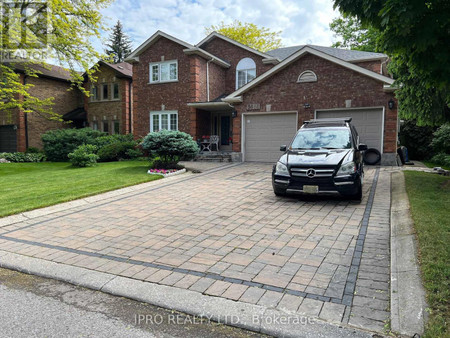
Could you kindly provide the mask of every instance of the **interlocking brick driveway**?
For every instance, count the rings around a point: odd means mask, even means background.
[[[202,174],[181,176],[172,180],[161,180],[139,190],[84,206],[46,215],[0,228],[0,246],[2,250],[161,284],[188,289],[210,295],[302,313],[332,321],[341,322],[381,331],[388,317],[389,285],[389,234],[390,174],[384,170],[366,169],[363,203],[359,204],[336,198],[278,198],[271,190],[270,166],[265,164],[241,164],[218,168]]]

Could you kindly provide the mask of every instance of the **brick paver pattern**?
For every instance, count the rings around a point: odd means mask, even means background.
[[[387,311],[389,288],[389,237],[390,175],[385,171],[381,170],[368,225],[364,251],[355,254],[355,248],[376,169],[366,169],[363,200],[361,204],[339,198],[321,197],[299,198],[282,198],[274,196],[271,186],[271,166],[266,164],[241,164],[178,179],[165,185],[164,180],[155,183],[155,187],[136,193],[126,194],[106,203],[102,201],[76,209],[71,209],[0,228],[0,249],[11,252],[137,279],[195,291],[210,295],[317,316],[330,321],[347,323],[380,331],[389,315]],[[343,301],[346,286],[355,294],[348,304]],[[356,257],[360,270],[351,265]]]

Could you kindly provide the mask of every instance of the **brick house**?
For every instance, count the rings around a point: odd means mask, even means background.
[[[84,96],[84,109],[87,113],[87,117],[88,125],[95,130],[100,130],[112,134],[126,134],[132,132],[132,105],[130,100],[132,97],[132,65],[128,63],[111,64],[103,61],[99,61],[99,67],[97,72],[93,74],[98,80],[94,83],[88,80],[85,83],[85,88],[90,91],[90,97]]]
[[[82,128],[87,126],[110,133],[131,133],[132,97],[132,67],[129,63],[111,64],[99,61],[99,69],[95,75],[98,79],[95,85],[86,80],[84,87],[92,92],[90,97],[83,95],[81,91],[75,88],[71,89],[71,76],[69,71],[61,67],[50,65],[44,67],[38,64],[29,65],[39,72],[38,77],[27,77],[21,64],[15,64],[15,71],[19,73],[22,83],[33,84],[29,91],[30,95],[43,99],[54,97],[53,111],[61,115],[65,122],[52,121],[36,112],[29,113],[17,112],[0,112],[0,152],[6,152],[25,151],[30,147],[42,148],[41,134],[51,130],[65,128]]]
[[[256,161],[277,161],[280,144],[288,144],[303,121],[314,118],[351,116],[360,134],[362,142],[382,152],[383,163],[394,163],[397,142],[397,110],[392,85],[394,80],[386,74],[387,56],[383,54],[355,51],[308,45],[283,48],[263,53],[214,32],[194,46],[162,32],[158,31],[134,51],[126,61],[133,64],[133,127],[136,137],[162,129],[177,129],[191,134],[195,140],[201,140],[203,136],[219,135],[219,150],[229,152],[235,160]]]
[[[45,99],[50,97],[54,97],[53,111],[61,115],[72,114],[83,105],[82,93],[77,90],[70,90],[71,85],[70,80],[70,73],[65,69],[61,67],[49,65],[45,67],[37,64],[32,66],[35,70],[40,72],[39,77],[30,77],[25,74],[22,65],[16,64],[14,70],[20,74],[20,80],[25,84],[34,84],[29,90],[30,94],[40,99]],[[7,152],[24,151],[30,147],[42,148],[41,134],[47,131],[71,126],[62,122],[48,120],[46,116],[43,116],[36,112],[26,113],[16,111],[12,112],[0,111],[0,152]],[[83,124],[83,121],[77,120],[73,122]]]

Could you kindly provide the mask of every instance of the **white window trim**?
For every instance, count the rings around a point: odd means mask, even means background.
[[[115,83],[111,83],[111,101],[119,101],[121,97],[120,92],[120,84],[117,82],[113,82]],[[118,97],[116,98],[114,98],[114,85],[117,84],[118,86]]]
[[[90,102],[95,102],[99,101],[99,94],[98,89],[99,91],[98,85],[91,85],[91,89]],[[93,89],[95,88],[97,92],[97,97],[96,99],[93,93]]]
[[[165,61],[155,62],[149,63],[149,83],[151,84],[164,83],[178,82],[178,75],[179,71],[178,64],[178,60],[168,60],[170,61]],[[161,81],[161,65],[163,64],[176,64],[176,79],[170,80]],[[158,81],[153,81],[152,72],[152,66],[155,66],[153,65],[158,65]],[[169,67],[169,72],[170,70],[170,65]]]
[[[156,115],[167,114],[169,115],[168,119],[168,123],[169,129],[167,130],[173,130],[171,129],[170,128],[170,114],[175,114],[177,115],[177,119],[176,130],[178,131],[179,120],[178,111],[151,111],[150,114],[150,132],[153,132],[153,116]],[[159,121],[159,130],[163,130],[161,128],[161,122],[162,120],[160,116]]]
[[[243,87],[244,86],[248,83],[252,81],[256,78],[256,68],[252,68],[248,69],[242,69],[236,70],[236,90]],[[241,72],[245,72],[245,82],[240,88],[239,85],[238,73]],[[248,80],[248,72],[254,70],[255,72],[255,78],[253,80],[249,81]]]

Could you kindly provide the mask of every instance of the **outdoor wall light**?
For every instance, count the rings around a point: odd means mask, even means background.
[[[393,99],[390,99],[388,103],[389,110],[390,108],[391,110],[395,107],[395,103]]]
[[[310,108],[310,104],[309,103],[305,103],[304,106],[305,109]]]
[[[235,109],[232,113],[232,118],[238,117],[237,116],[237,112]]]

